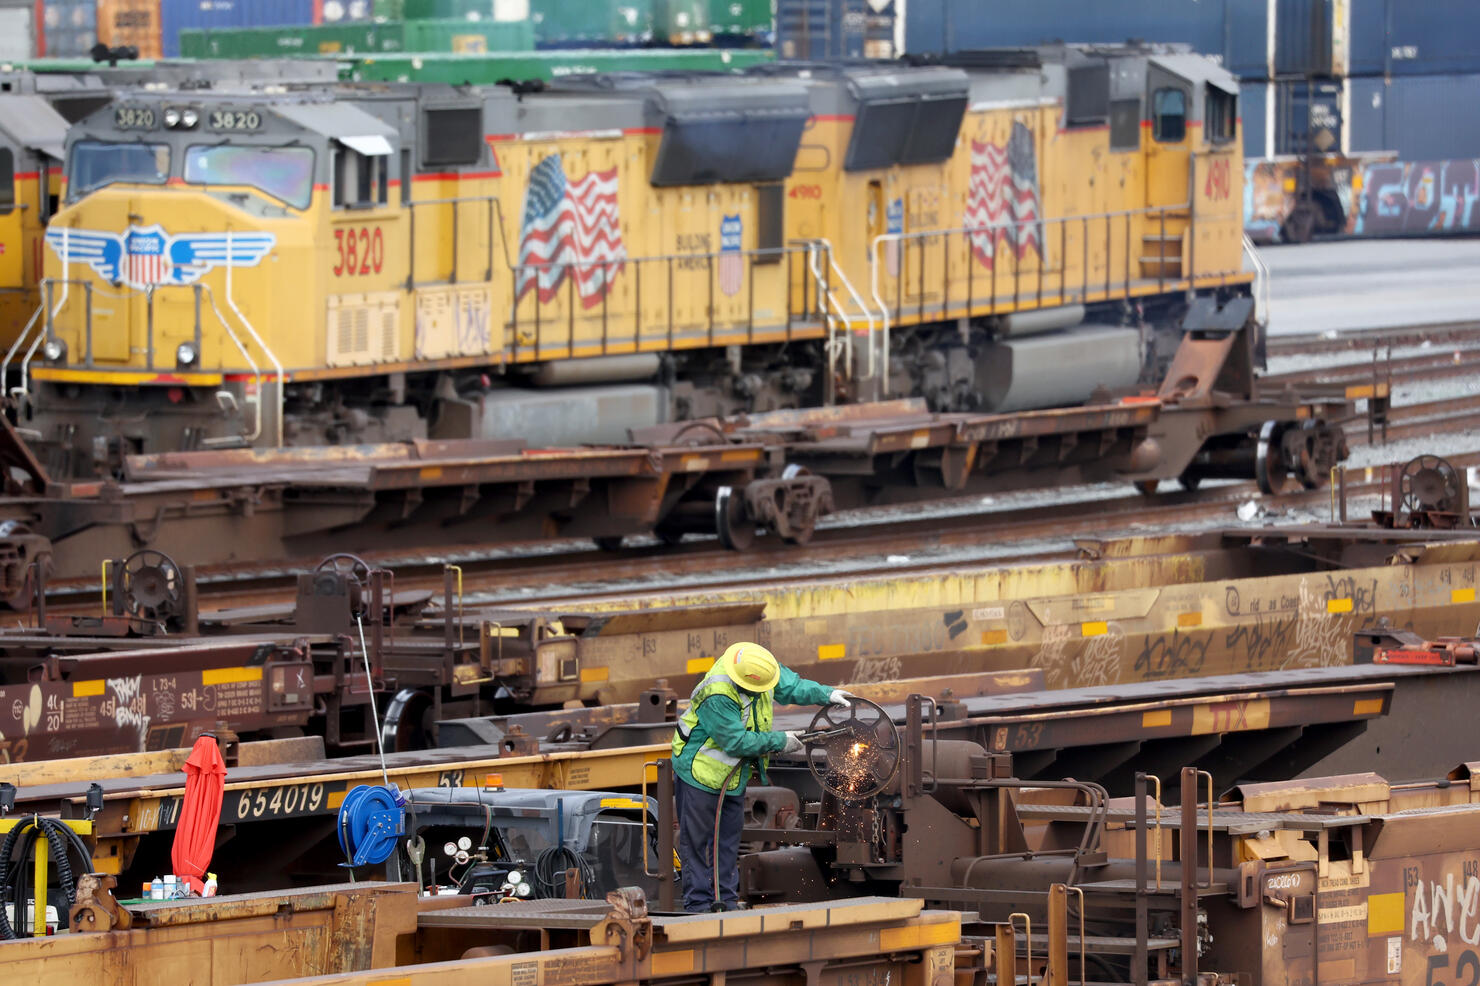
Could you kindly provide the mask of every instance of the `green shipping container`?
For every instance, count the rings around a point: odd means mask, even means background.
[[[774,37],[774,21],[773,0],[710,0],[711,26],[715,37],[720,40],[746,44],[771,45]]]
[[[452,84],[491,84],[508,79],[549,81],[570,75],[632,71],[737,71],[774,59],[772,51],[759,49],[694,49],[572,50],[525,52],[494,52],[477,56],[426,55],[404,54],[359,57],[345,61],[341,77],[351,81],[430,82]]]
[[[495,0],[399,0],[402,6],[402,14],[396,19],[416,20],[439,19],[471,19],[492,20],[495,15]]]
[[[433,20],[288,27],[180,31],[181,57],[206,59],[280,57],[398,52],[440,52],[470,54],[492,51],[531,50],[534,46],[533,31],[528,21],[506,22],[454,20]]]

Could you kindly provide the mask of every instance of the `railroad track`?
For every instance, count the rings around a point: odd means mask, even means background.
[[[1378,362],[1365,361],[1269,374],[1262,378],[1266,385],[1273,387],[1313,384],[1362,384],[1377,381],[1408,382],[1480,374],[1480,347],[1396,357]]]
[[[1267,344],[1268,355],[1278,357],[1362,351],[1370,353],[1374,347],[1400,347],[1420,345],[1426,342],[1436,344],[1480,344],[1480,321],[1463,321],[1414,326],[1352,330],[1337,334],[1321,333],[1302,333],[1270,337]]]

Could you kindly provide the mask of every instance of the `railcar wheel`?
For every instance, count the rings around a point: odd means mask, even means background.
[[[1180,487],[1184,490],[1190,492],[1196,491],[1200,486],[1203,478],[1201,475],[1185,473],[1178,477],[1177,481]]]
[[[1140,480],[1134,483],[1136,489],[1145,496],[1151,496],[1156,494],[1158,490],[1160,481],[1152,479]]]
[[[1307,490],[1315,490],[1321,487],[1328,477],[1320,467],[1316,444],[1319,439],[1322,426],[1318,421],[1309,419],[1301,423],[1302,441],[1295,473],[1302,487]]]
[[[592,538],[597,548],[605,552],[611,553],[619,551],[622,547],[624,538],[622,535],[609,535]]]
[[[727,549],[739,551],[748,550],[753,544],[755,536],[755,527],[743,498],[732,486],[721,486],[717,492],[715,502],[715,530],[720,541]]]
[[[430,716],[433,708],[432,696],[422,689],[401,689],[387,705],[381,729],[381,744],[386,751],[401,752],[411,750],[421,750],[430,748],[432,740]]]
[[[1287,471],[1283,456],[1282,441],[1284,428],[1280,423],[1272,420],[1265,422],[1261,429],[1256,448],[1255,461],[1255,476],[1259,491],[1267,496],[1283,491]]]

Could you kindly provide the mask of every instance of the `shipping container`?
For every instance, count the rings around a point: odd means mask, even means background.
[[[180,49],[183,57],[204,59],[282,57],[334,54],[360,54],[398,52],[442,52],[468,54],[496,51],[530,50],[534,47],[533,30],[528,21],[512,22],[453,20],[329,24],[274,28],[251,28],[208,31],[188,30],[180,32]]]
[[[28,60],[36,56],[37,32],[35,22],[35,8],[31,5],[0,8],[0,59],[9,62]]]
[[[506,52],[491,52],[483,55],[405,54],[360,57],[343,60],[342,78],[355,81],[428,82],[452,84],[492,84],[505,80],[552,80],[573,75],[630,71],[737,71],[774,60],[773,52],[763,49],[731,49],[693,48],[685,49],[612,49]]]
[[[1391,150],[1402,161],[1480,158],[1480,74],[1430,76],[1395,76],[1390,79],[1366,78],[1348,80],[1348,137],[1346,150],[1350,155]]]
[[[140,59],[154,59],[162,56],[160,15],[160,0],[98,0],[97,13],[97,40],[111,48],[134,47]]]
[[[97,42],[96,0],[45,0],[40,6],[42,19],[41,29],[37,36],[37,54],[61,57],[86,56]]]
[[[162,47],[166,57],[180,56],[180,31],[188,29],[204,30],[295,25],[313,25],[321,16],[320,3],[315,0],[161,0]]]
[[[704,41],[709,37],[708,0],[624,0],[620,4],[609,0],[530,0],[530,18],[534,25],[536,44],[542,48],[586,48],[611,45],[638,46],[670,43],[670,32],[690,34],[687,43],[696,43],[695,32],[702,32]]]
[[[1274,120],[1273,149],[1275,156],[1309,153],[1338,153],[1342,151],[1344,84],[1339,81],[1286,80],[1272,83]]]
[[[1262,80],[1241,83],[1239,95],[1239,110],[1244,138],[1244,155],[1247,160],[1267,157],[1271,154],[1272,128],[1267,124],[1271,121],[1269,116],[1270,94],[1274,84]]]
[[[924,54],[994,47],[1028,46],[1058,42],[1121,43],[1134,39],[1157,43],[1187,43],[1200,52],[1218,57],[1226,68],[1243,78],[1268,78],[1270,67],[1267,0],[1025,0],[910,0],[903,10],[905,51]],[[792,4],[779,0],[778,29],[782,9]]]
[[[897,13],[895,0],[776,0],[775,43],[780,57],[787,59],[889,58],[896,56],[895,43]],[[908,9],[913,17],[914,5],[912,0]]]
[[[1277,74],[1315,76],[1425,75],[1480,72],[1480,4],[1472,0],[1277,0],[1278,6],[1274,67]]]
[[[710,0],[711,25],[717,43],[728,44],[770,46],[774,39],[774,25],[773,0]]]

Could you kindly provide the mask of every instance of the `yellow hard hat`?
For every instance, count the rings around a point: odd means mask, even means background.
[[[720,666],[732,681],[741,688],[754,692],[763,692],[774,688],[780,678],[780,667],[776,658],[765,648],[751,642],[741,642],[730,645],[719,659]]]

